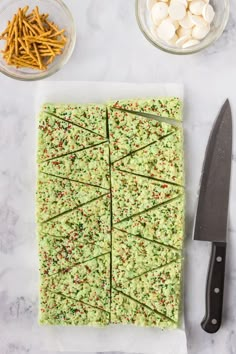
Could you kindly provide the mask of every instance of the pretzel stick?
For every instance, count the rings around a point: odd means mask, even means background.
[[[29,7],[25,6],[23,9],[19,8],[17,12],[13,17],[11,21],[8,21],[6,28],[0,35],[0,39],[5,40],[6,44],[3,50],[0,51],[3,55],[3,58],[7,61],[8,65],[12,65],[18,68],[23,67],[32,69],[45,70],[48,65],[52,63],[56,56],[61,54],[66,43],[66,37],[64,36],[65,30],[63,29],[59,29],[57,25],[49,20],[49,14],[40,14],[38,6],[30,13],[28,14]]]

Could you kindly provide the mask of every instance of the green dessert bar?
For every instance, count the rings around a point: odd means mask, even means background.
[[[60,238],[72,236],[78,239],[80,238],[87,242],[96,242],[96,240],[101,241],[99,240],[106,239],[110,233],[110,194],[106,194],[101,197],[82,206],[70,212],[63,214],[52,220],[45,223],[39,223],[38,228],[39,233],[48,235]]]
[[[72,181],[54,176],[50,176],[39,172],[38,179],[37,200],[38,210],[37,215],[39,223],[40,222],[46,221],[63,213],[71,210],[79,206],[99,197],[104,194],[104,190],[100,188]]]
[[[41,112],[39,120],[38,141],[38,160],[39,162],[47,160],[80,150],[93,145],[98,144],[106,140],[102,136],[98,135],[79,127],[71,123],[57,118],[45,112]]]
[[[106,105],[99,105],[95,104],[85,105],[60,104],[55,104],[47,103],[43,105],[42,110],[50,114],[72,123],[99,135],[103,136],[105,138],[107,137],[107,133],[106,110]]]
[[[126,295],[114,289],[112,290],[111,323],[116,324],[132,324],[137,326],[148,327],[158,327],[163,329],[168,328],[176,328],[177,324],[164,316],[147,307],[146,305],[142,304]]]
[[[154,242],[151,242],[142,238],[114,229],[112,234],[113,240],[112,256],[113,260],[113,279],[115,288],[121,288],[125,287],[126,282],[138,277],[143,274],[165,265],[180,258],[181,256],[180,252],[176,250]]]
[[[41,274],[50,275],[57,273],[67,268],[76,263],[80,263],[110,251],[110,196],[106,195],[98,199],[68,213],[64,214],[53,220],[39,225],[38,230],[40,237],[39,251],[40,263],[40,270]]]
[[[120,230],[128,232],[134,235],[142,237],[149,240],[158,242],[164,245],[167,245],[175,248],[181,250],[182,248],[184,236],[184,197],[180,196],[166,204],[158,206],[151,210],[125,220],[117,225]]]
[[[183,184],[184,175],[184,171],[182,151],[183,147],[182,137],[182,133],[179,129],[173,134],[169,135],[166,137],[151,144],[143,149],[133,153],[114,164],[116,168],[127,171],[134,172],[141,175],[158,179],[173,183],[179,184]]]
[[[80,238],[87,242],[94,242],[102,240],[107,238],[110,233],[110,194],[105,194],[99,198],[73,210],[73,211],[63,214],[52,220],[45,223],[39,223],[38,228],[39,233],[48,235],[60,238],[72,236],[78,239]]]
[[[110,311],[110,253],[107,253],[83,262],[54,275],[48,276],[42,276],[42,280],[41,287],[66,296],[76,299],[92,306],[97,307],[106,311]]]
[[[162,98],[158,98],[125,100],[119,100],[110,104],[113,108],[124,109],[141,113],[142,112],[156,115],[156,116],[169,118],[174,119],[179,121],[182,120],[182,107],[181,100],[177,97],[164,97]]]
[[[156,181],[143,177],[119,171],[114,169],[112,172],[112,190],[113,212],[113,219],[114,223],[120,222],[124,219],[130,217],[135,214],[139,213],[175,198],[183,193],[183,188],[170,184],[164,182]]]
[[[181,272],[182,264],[180,259],[157,269],[146,273],[129,281],[126,282],[122,289],[130,297],[156,311],[170,319],[176,323],[178,323],[179,318],[180,302],[181,278]]]
[[[72,298],[66,297],[60,294],[55,293],[48,290],[42,289],[40,293],[40,310],[39,323],[43,325],[59,325],[63,326],[70,325],[75,325],[73,326],[81,325],[98,326],[107,325],[109,322],[109,313],[99,308],[90,306],[90,305]]]
[[[143,119],[143,117],[138,116],[117,110],[109,109],[108,112],[110,139],[111,161],[113,162],[118,160],[137,150],[142,148],[156,141],[160,138],[169,134],[175,131],[175,127],[165,123],[162,123],[156,120],[152,119]]]
[[[45,173],[54,175],[79,182],[88,183],[96,185],[105,188],[110,189],[109,170],[109,147],[107,143],[105,143],[95,147],[83,150],[76,153],[73,153],[41,163],[40,167],[40,171]]]
[[[107,237],[100,241],[94,242],[84,242],[81,238],[77,239],[76,237],[72,236],[64,238],[58,238],[45,235],[40,235],[39,256],[40,257],[41,269],[40,269],[43,274],[51,275],[59,272],[64,270],[77,263],[81,263],[85,262],[90,259],[98,256],[102,253],[109,252],[110,250],[110,238]]]

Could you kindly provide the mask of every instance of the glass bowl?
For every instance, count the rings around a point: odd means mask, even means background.
[[[211,25],[211,29],[207,36],[196,45],[191,47],[185,48],[178,48],[171,45],[167,44],[152,34],[151,27],[150,12],[147,7],[147,0],[136,0],[136,16],[138,24],[142,32],[147,39],[156,47],[164,51],[169,53],[182,55],[187,54],[192,54],[200,51],[206,48],[212,44],[220,37],[224,30],[228,21],[229,15],[229,0],[210,0],[210,4],[214,7],[215,12],[215,16],[213,21]]]
[[[17,68],[12,66],[8,66],[0,52],[0,72],[10,77],[15,79],[28,81],[39,80],[51,76],[62,68],[69,60],[74,50],[76,39],[76,33],[74,20],[71,13],[62,0],[0,0],[0,34],[6,28],[8,20],[11,20],[20,7],[22,8],[28,5],[30,11],[38,5],[40,13],[49,13],[49,20],[54,22],[60,28],[65,30],[65,34],[68,39],[62,54],[56,57],[54,61],[43,71],[24,68]],[[0,40],[0,50],[2,50],[5,44],[5,40]]]

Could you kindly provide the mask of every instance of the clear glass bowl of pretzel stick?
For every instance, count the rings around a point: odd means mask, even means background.
[[[0,0],[0,34],[4,33],[0,40],[0,72],[14,79],[28,81],[39,80],[51,76],[62,68],[69,60],[74,50],[76,39],[76,33],[74,20],[70,11],[62,0]],[[16,14],[16,20],[13,19]]]

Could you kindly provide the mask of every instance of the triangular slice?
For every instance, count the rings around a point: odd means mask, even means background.
[[[124,112],[117,110],[112,110],[112,109],[108,111],[109,123],[110,138],[111,160],[113,162],[125,156],[130,153],[146,146],[147,145],[156,141],[161,137],[175,131],[176,128],[170,125],[165,123],[161,123],[153,119],[149,119]]]
[[[103,194],[104,194],[104,190],[97,187],[92,186],[70,181],[60,178],[50,176],[43,174],[39,174],[38,178],[37,199],[37,212],[38,222],[43,222],[64,212],[72,209],[80,205],[88,202],[93,199],[97,198]]]
[[[62,120],[56,118],[44,112],[41,112],[39,120],[38,139],[38,160],[39,162],[63,155],[64,154],[83,149],[92,145],[98,144],[105,140],[103,137],[71,124],[70,122],[66,122]]]
[[[41,234],[39,238],[39,247],[40,267],[40,271],[42,274],[51,275],[56,273],[77,263],[82,263],[90,259],[110,251],[110,234],[105,235],[103,240],[87,242],[82,239],[72,235],[69,237],[63,238],[59,238],[48,236]]]
[[[134,100],[136,99],[130,100],[121,100],[114,102],[110,105],[114,107],[119,108],[125,109],[137,112],[143,112],[157,115],[158,116],[179,120],[182,120],[182,104],[180,99],[176,97],[162,97],[164,98],[157,97],[159,98],[142,99]]]
[[[105,240],[110,233],[110,195],[108,194],[87,204],[77,209],[59,216],[54,220],[43,223],[38,225],[38,230],[39,234],[44,234],[59,238],[69,237],[73,237],[78,240],[80,239],[86,242],[100,242],[101,240]]]
[[[132,235],[118,230],[114,229],[112,233],[112,264],[114,284],[116,288],[121,288],[126,281],[129,281],[136,277],[141,275],[146,272],[153,270],[181,257],[180,252],[174,250],[162,245]]]
[[[183,188],[172,185],[162,182],[155,181],[150,179],[115,170],[112,170],[112,193],[113,215],[114,224],[137,213],[139,213],[178,196],[183,193]]]
[[[148,327],[172,328],[176,328],[178,324],[176,324],[165,317],[160,315],[134,300],[115,290],[113,290],[112,293],[111,319],[111,323],[116,324],[131,324],[139,326]]]
[[[43,110],[73,123],[90,130],[95,133],[106,137],[106,105],[99,105],[94,104],[88,105],[82,105],[60,104],[52,104],[48,103],[43,106]]]
[[[40,166],[40,171],[51,174],[59,176],[80,182],[88,183],[100,186],[109,189],[110,185],[109,180],[109,148],[107,143],[100,145],[83,150],[76,153],[72,153],[62,157],[47,161],[43,162]]]
[[[92,307],[88,305],[71,298],[65,297],[63,295],[54,293],[43,289],[40,293],[40,308],[39,323],[43,325],[63,325],[61,326],[70,325],[88,325],[101,326],[109,324],[109,313],[102,310],[98,308]]]
[[[180,303],[181,289],[181,260],[177,261],[156,270],[145,274],[139,277],[127,282],[123,288],[125,293],[138,301],[159,312],[176,322],[178,322],[179,318]]]
[[[110,255],[109,253],[93,259],[84,263],[75,266],[67,270],[52,276],[43,277],[43,282],[42,287],[47,288],[52,291],[61,293],[62,294],[84,302],[90,305],[109,311],[110,305]]]
[[[179,129],[176,133],[170,135],[160,140],[149,146],[130,155],[114,164],[114,166],[122,170],[134,172],[141,175],[155,178],[169,182],[180,184],[183,184],[184,175],[183,160],[183,150],[182,133]]]
[[[182,247],[184,236],[184,197],[180,197],[164,205],[159,206],[149,211],[145,212],[140,215],[135,216],[118,224],[117,227],[121,230],[131,233],[134,235],[141,236],[151,240],[159,242],[167,245],[172,246],[178,249],[182,249]]]

